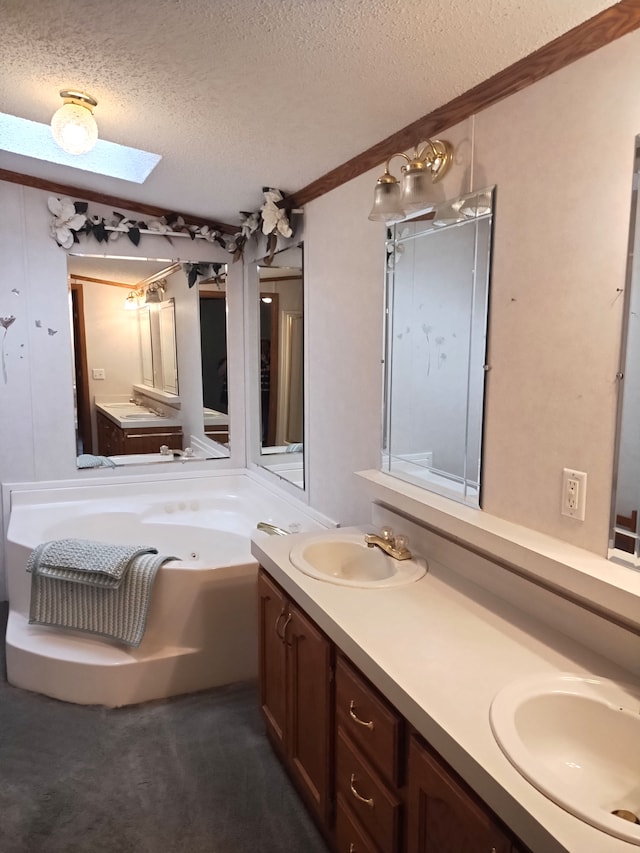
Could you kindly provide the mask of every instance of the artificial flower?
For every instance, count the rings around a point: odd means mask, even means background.
[[[262,231],[264,235],[279,233],[284,237],[291,237],[293,233],[288,220],[285,209],[278,207],[278,202],[282,201],[283,197],[282,193],[278,190],[271,189],[264,192],[265,202],[261,209],[262,218],[263,222]]]
[[[62,248],[68,249],[72,247],[74,243],[74,233],[81,229],[84,225],[86,221],[86,215],[77,212],[73,201],[67,197],[59,198],[53,197],[49,197],[47,204],[49,211],[53,214],[54,218],[50,226],[50,234]]]
[[[247,241],[256,231],[260,225],[260,212],[254,212],[250,213],[244,212],[239,212],[242,220],[241,225],[241,232]]]

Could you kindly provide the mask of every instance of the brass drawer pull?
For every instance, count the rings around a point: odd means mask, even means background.
[[[356,853],[356,848],[354,843],[352,841],[349,846],[349,853]]]
[[[374,730],[374,725],[373,721],[364,721],[359,718],[356,714],[354,709],[355,707],[355,703],[352,699],[349,706],[349,714],[352,720],[353,720],[358,724],[370,730]]]
[[[350,789],[354,797],[359,801],[365,804],[371,808],[375,807],[374,806],[374,799],[361,796],[355,787],[355,774],[352,772],[350,782]]]
[[[275,629],[275,633],[282,642],[284,640],[283,636],[279,633],[278,627],[281,620],[285,614],[285,609],[284,607],[276,619],[274,627]]]

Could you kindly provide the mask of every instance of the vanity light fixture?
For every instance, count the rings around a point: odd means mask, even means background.
[[[124,305],[125,310],[135,310],[139,308],[141,304],[144,294],[144,290],[131,290],[128,294],[125,300]]]
[[[386,161],[384,174],[376,181],[373,206],[368,218],[373,221],[381,221],[391,224],[399,221],[412,212],[434,206],[430,197],[430,185],[441,179],[450,168],[453,157],[453,148],[449,142],[436,139],[418,143],[415,147],[413,158],[401,152],[391,155]],[[401,168],[402,176],[400,182],[389,170],[389,162],[398,155],[408,161]]]
[[[157,304],[163,302],[166,284],[166,280],[160,279],[149,284],[146,289],[145,300],[145,304]]]
[[[97,105],[97,101],[91,96],[82,92],[71,90],[61,90],[60,95],[65,102],[54,114],[51,121],[51,128],[54,139],[59,146],[67,153],[77,155],[85,154],[95,147],[98,137],[98,129],[93,113],[93,108]]]

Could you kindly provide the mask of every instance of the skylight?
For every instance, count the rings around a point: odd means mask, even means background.
[[[36,122],[0,112],[0,149],[9,152],[37,159],[140,184],[144,182],[160,160],[160,155],[136,149],[99,139],[92,151],[81,155],[71,155],[62,150],[53,139],[50,125]]]

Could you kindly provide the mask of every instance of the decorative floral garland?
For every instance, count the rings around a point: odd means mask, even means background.
[[[93,236],[99,243],[115,241],[123,234],[137,247],[143,234],[162,235],[168,237],[187,237],[215,242],[232,255],[234,261],[241,258],[246,244],[259,228],[267,238],[267,257],[264,262],[270,264],[276,250],[278,234],[289,239],[293,234],[285,208],[277,206],[286,197],[279,189],[263,188],[264,203],[258,212],[240,212],[241,220],[240,230],[230,237],[207,225],[187,225],[183,217],[176,213],[144,221],[131,220],[114,210],[112,219],[89,214],[87,202],[74,201],[67,197],[49,197],[47,205],[53,219],[50,225],[50,234],[61,248],[70,249],[83,236]],[[194,273],[193,284],[199,275],[190,270],[189,277]]]

